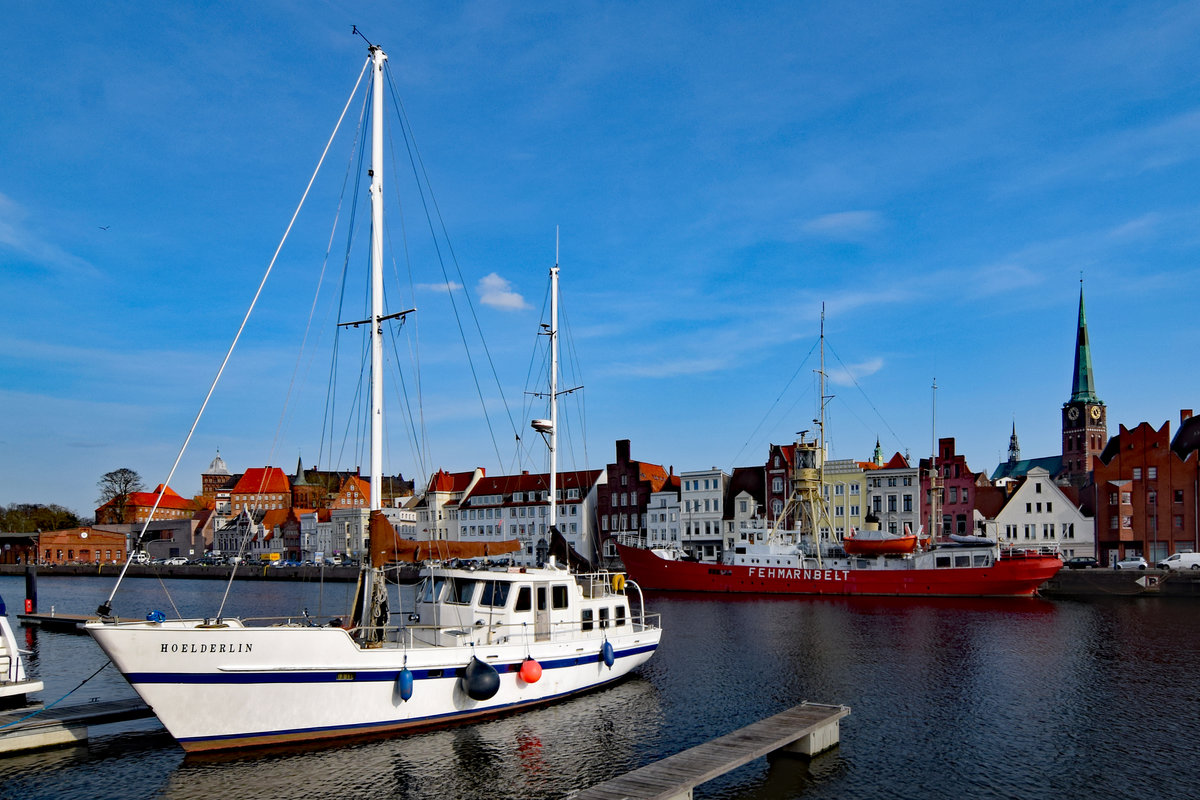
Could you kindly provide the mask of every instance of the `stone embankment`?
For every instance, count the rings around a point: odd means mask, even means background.
[[[1186,597],[1200,598],[1200,570],[1171,571],[1152,568],[1144,570],[1117,570],[1109,568],[1062,570],[1040,588],[1040,593],[1046,597],[1145,596]]]
[[[353,581],[357,579],[359,568],[349,566],[327,567],[305,566],[292,566],[284,567],[239,565],[235,578],[251,580],[300,580]],[[202,579],[228,579],[231,567],[225,566],[190,565],[175,566],[134,564],[129,566],[127,577],[172,577]],[[38,567],[38,577],[67,576],[119,576],[122,564],[76,564],[72,565],[43,565]],[[0,574],[24,575],[27,566],[12,564],[0,564]]]

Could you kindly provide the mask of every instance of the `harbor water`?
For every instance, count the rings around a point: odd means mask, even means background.
[[[789,757],[760,760],[696,789],[696,798],[1191,798],[1200,782],[1200,603],[1166,598],[1090,598],[1086,601],[764,597],[648,594],[649,611],[661,613],[666,632],[657,655],[630,680],[559,704],[462,727],[342,745],[212,756],[187,756],[152,719],[95,729],[88,746],[0,758],[0,799],[175,798],[185,800],[252,798],[558,798],[806,701],[849,705],[838,748],[810,761]],[[0,589],[32,674],[46,682],[42,700],[73,704],[134,694],[89,637],[27,629],[15,620],[25,591],[23,577],[0,576]],[[349,606],[353,583],[237,581],[231,588],[224,615],[341,617]],[[127,579],[112,605],[120,616],[141,617],[154,608],[172,614],[216,616],[225,586],[218,581]],[[113,587],[110,578],[44,577],[39,580],[39,612],[91,613]],[[409,601],[411,589],[393,589],[393,604]]]

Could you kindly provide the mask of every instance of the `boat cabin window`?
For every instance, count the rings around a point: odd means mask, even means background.
[[[978,554],[974,556],[974,566],[987,566],[989,561],[988,555],[984,554]]]
[[[600,628],[604,629],[609,627],[610,609],[606,607],[599,609]]]
[[[473,597],[476,585],[478,581],[471,579],[454,579],[450,581],[450,590],[447,598],[447,602],[455,604],[469,604]]]
[[[951,566],[951,560],[949,556],[937,556],[935,562],[935,568],[947,568]]]
[[[581,613],[581,631],[589,631],[593,630],[593,609],[583,609]]]
[[[970,556],[964,555],[958,555],[954,557],[955,567],[969,567],[971,562]]]
[[[437,577],[432,580],[425,580],[425,591],[421,602],[428,603],[433,603],[440,599],[442,595],[442,589],[446,581],[445,577]]]
[[[616,615],[615,624],[617,626],[624,626],[626,623],[626,611],[624,606],[617,606],[615,609],[615,617]]]
[[[528,611],[532,610],[532,586],[524,585],[519,587],[517,597],[514,608],[515,611]]]
[[[499,607],[504,607],[507,603],[511,585],[508,581],[485,581],[483,584],[483,591],[481,596],[480,605],[484,606]]]
[[[554,584],[552,587],[552,609],[564,609],[568,607],[568,587],[564,584]]]

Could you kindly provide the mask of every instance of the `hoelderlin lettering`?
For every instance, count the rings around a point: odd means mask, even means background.
[[[250,653],[252,649],[252,643],[221,644],[181,644],[177,643],[167,644],[163,643],[161,647],[161,653],[184,653],[193,654],[214,653],[219,654]]]

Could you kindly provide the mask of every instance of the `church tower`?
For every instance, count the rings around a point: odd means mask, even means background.
[[[1082,486],[1086,483],[1094,461],[1102,452],[1107,442],[1106,406],[1096,396],[1085,313],[1083,290],[1081,281],[1078,317],[1078,323],[1071,397],[1062,407],[1062,469],[1059,479],[1070,485]]]

